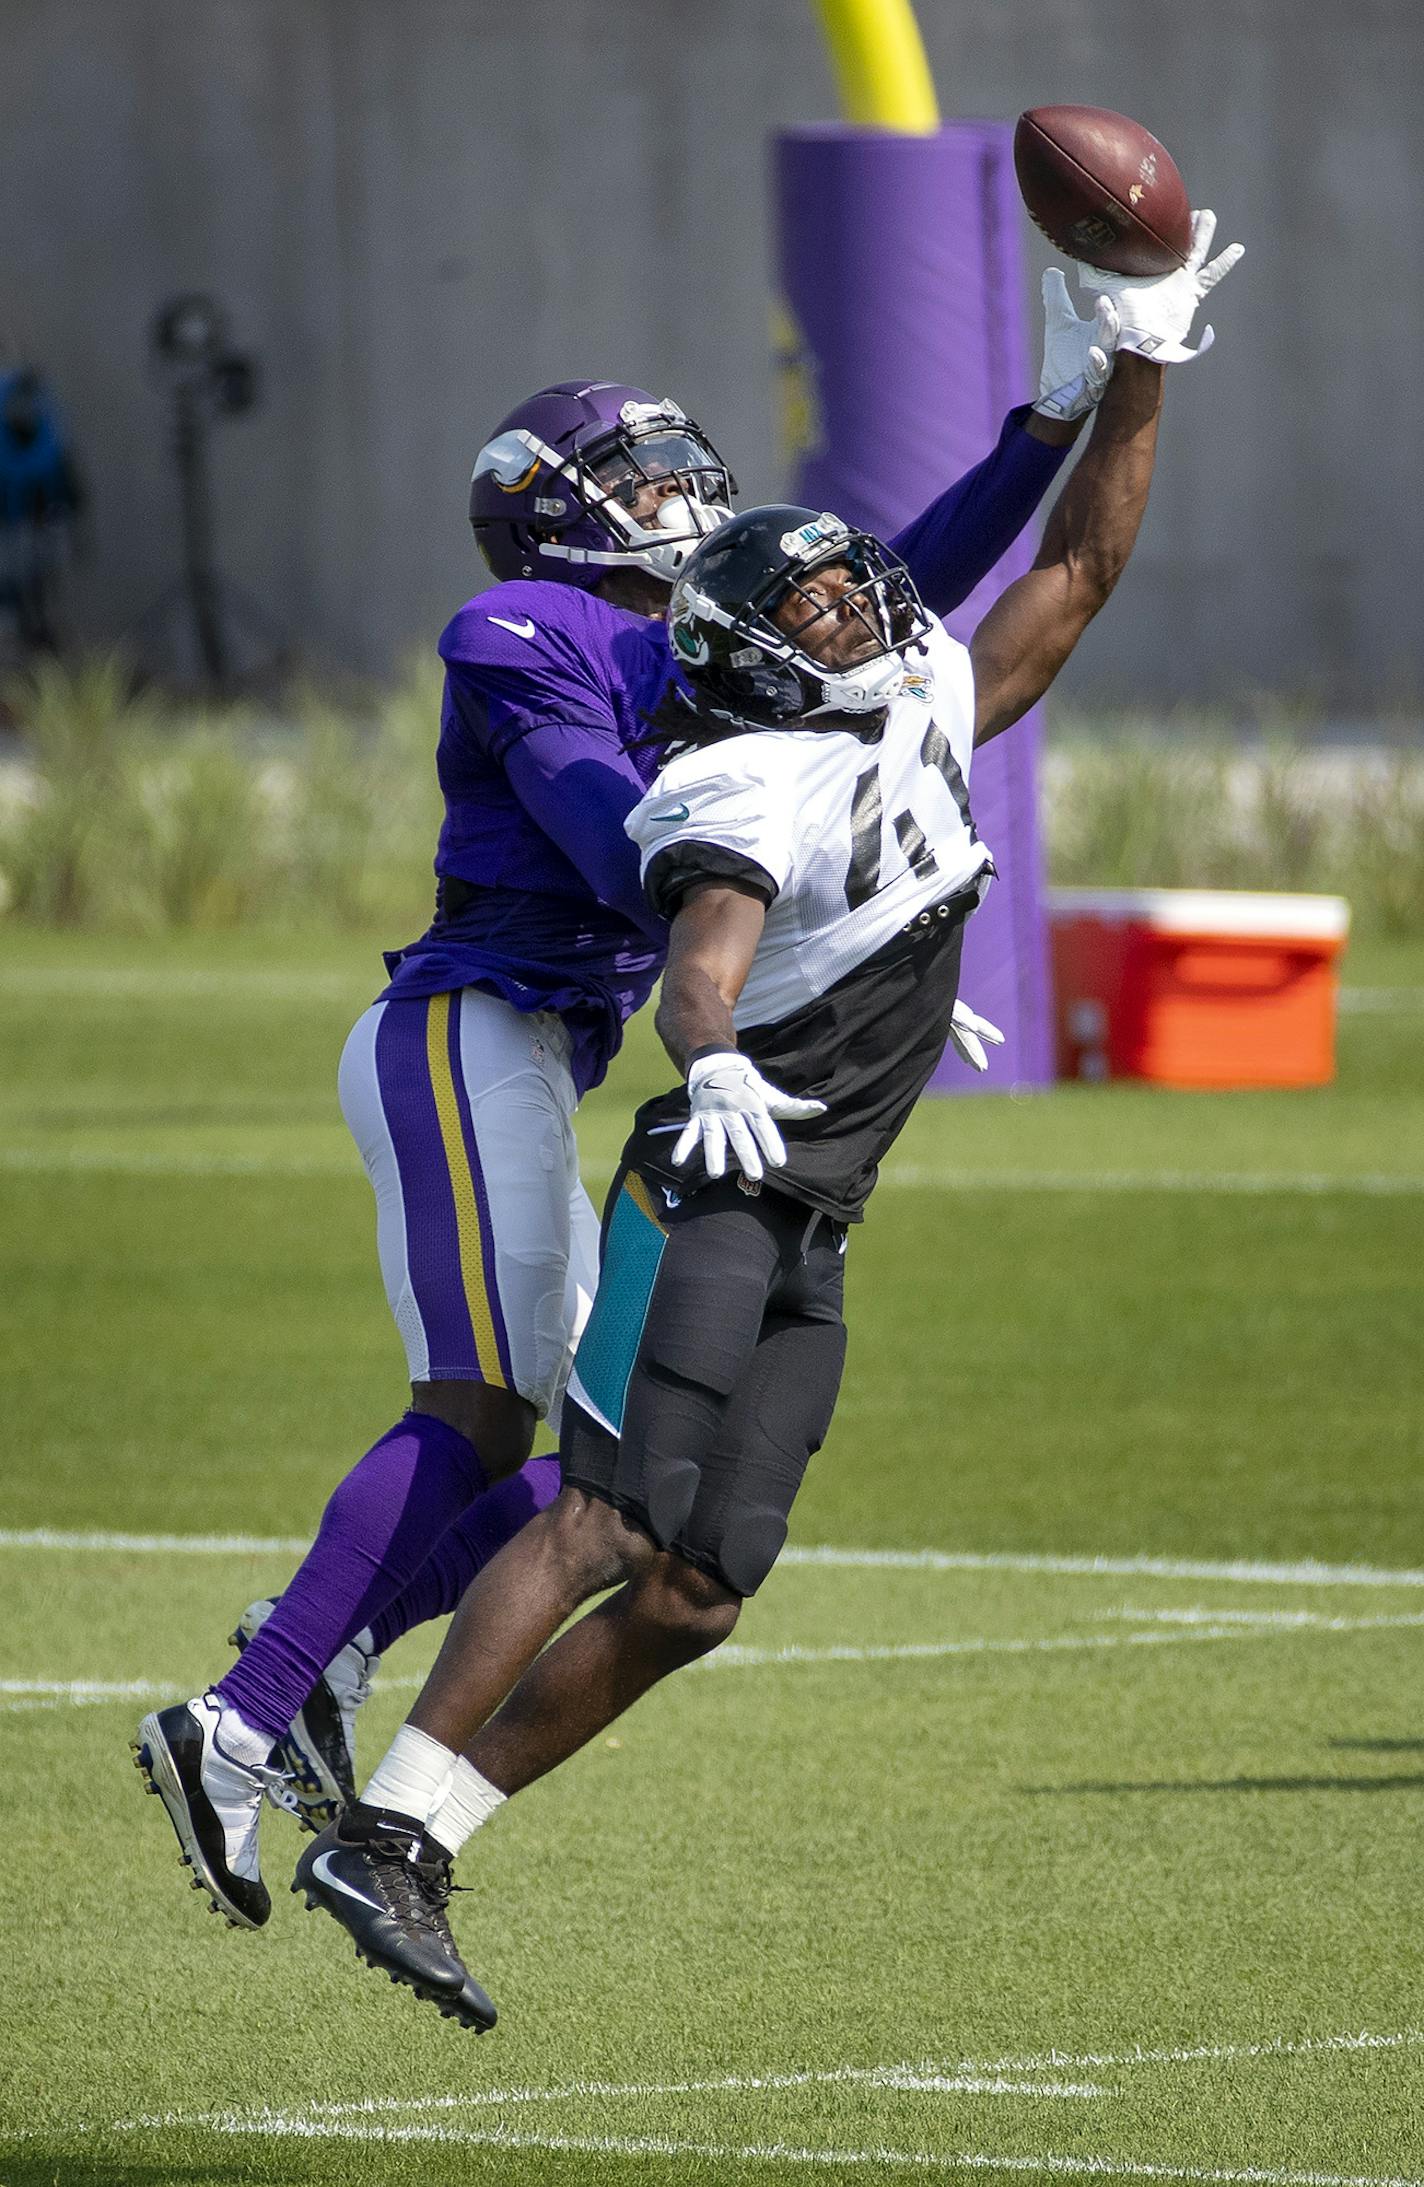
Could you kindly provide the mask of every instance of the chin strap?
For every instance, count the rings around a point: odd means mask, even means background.
[[[730,517],[730,511],[681,494],[660,505],[656,528],[638,525],[614,498],[595,487],[584,505],[590,515],[629,541],[626,547],[606,550],[568,547],[558,542],[541,542],[540,552],[551,557],[594,566],[637,567],[670,584],[696,547]]]
[[[869,715],[883,716],[904,685],[905,663],[897,653],[889,653],[868,664],[864,672],[847,672],[843,678],[825,674],[808,658],[794,663],[803,675],[812,674],[819,683],[823,696],[821,703],[808,711],[804,718],[810,723],[823,714],[841,714],[857,724]]]

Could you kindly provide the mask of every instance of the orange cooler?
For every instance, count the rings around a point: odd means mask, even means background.
[[[1191,890],[1107,890],[1068,888],[1047,891],[1055,980],[1059,1076],[1084,1079],[1137,1078],[1183,1088],[1238,1088],[1320,1085],[1333,1078],[1337,966],[1348,932],[1349,906],[1339,897]]]

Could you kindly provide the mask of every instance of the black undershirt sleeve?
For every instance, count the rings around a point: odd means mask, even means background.
[[[761,865],[745,855],[719,846],[693,841],[671,843],[655,854],[644,875],[644,890],[656,914],[671,921],[691,886],[703,882],[736,881],[770,905],[779,893],[777,883]]]

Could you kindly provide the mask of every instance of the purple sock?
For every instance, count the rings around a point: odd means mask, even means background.
[[[519,1473],[506,1477],[483,1494],[447,1530],[403,1592],[371,1621],[376,1652],[382,1653],[407,1631],[422,1623],[454,1611],[474,1575],[538,1512],[546,1508],[559,1493],[561,1478],[557,1456],[552,1454],[530,1459]]]
[[[277,1738],[284,1734],[323,1671],[346,1642],[381,1613],[409,1584],[443,1534],[485,1490],[486,1482],[476,1451],[465,1437],[438,1418],[411,1410],[362,1459],[337,1487],[326,1507],[315,1542],[268,1619],[215,1690],[254,1727]]]

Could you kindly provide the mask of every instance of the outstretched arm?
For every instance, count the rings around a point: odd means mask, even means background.
[[[1088,267],[1080,268],[1081,284],[1097,297],[1098,327],[1116,343],[1116,367],[1085,455],[1051,515],[1033,570],[1006,591],[978,628],[971,646],[976,688],[976,745],[1008,728],[1046,690],[1119,579],[1137,536],[1152,472],[1162,394],[1161,366],[1190,361],[1211,347],[1212,329],[1207,327],[1195,352],[1184,343],[1198,306],[1243,256],[1237,243],[1208,260],[1217,221],[1213,211],[1194,212],[1191,248],[1182,267],[1166,275],[1138,280]],[[1059,307],[1073,318],[1062,274],[1051,271],[1045,278],[1045,302],[1052,287]]]
[[[1115,333],[1114,312],[1101,306],[1081,321],[1069,300],[1062,273],[1056,270],[1044,279],[1045,349],[1037,402],[1010,411],[994,449],[890,540],[931,611],[943,617],[962,603],[998,562],[1035,513],[1079,431],[1106,387]]]
[[[1009,587],[979,625],[970,646],[976,689],[975,743],[980,744],[1010,726],[1043,694],[1115,587],[1133,547],[1146,505],[1154,462],[1163,389],[1163,369],[1136,356],[1120,356],[1086,450],[1052,512],[1034,568]]]

